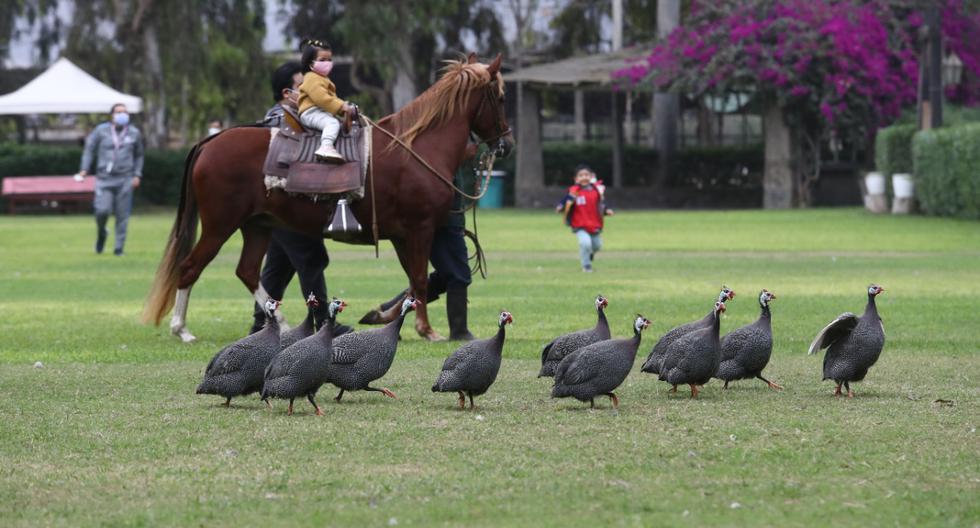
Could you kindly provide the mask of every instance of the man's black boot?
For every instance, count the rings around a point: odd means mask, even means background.
[[[467,329],[467,287],[448,289],[446,295],[446,299],[447,317],[449,322],[450,332],[450,340],[458,340],[469,341],[475,339],[474,335]]]

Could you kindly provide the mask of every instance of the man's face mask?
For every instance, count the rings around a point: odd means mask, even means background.
[[[112,119],[113,123],[119,126],[125,126],[129,124],[130,119],[128,113],[124,112],[120,112],[113,114]]]

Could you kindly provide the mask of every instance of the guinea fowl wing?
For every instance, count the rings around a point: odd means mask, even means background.
[[[555,377],[556,384],[561,384],[567,386],[573,386],[588,382],[598,376],[602,368],[602,352],[595,349],[581,349],[568,357],[560,364]]]
[[[854,313],[846,312],[839,316],[821,330],[810,345],[808,350],[808,354],[815,354],[821,349],[829,347],[835,342],[850,334],[858,324],[859,319]]]

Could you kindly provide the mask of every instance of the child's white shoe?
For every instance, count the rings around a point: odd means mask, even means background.
[[[335,148],[333,145],[322,145],[314,154],[317,159],[331,163],[345,163],[346,161]]]

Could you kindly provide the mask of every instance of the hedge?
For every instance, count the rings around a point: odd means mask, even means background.
[[[878,130],[875,142],[875,169],[886,177],[899,173],[913,173],[913,164],[911,148],[912,139],[918,129],[915,125],[895,125]]]
[[[669,186],[695,188],[712,187],[760,187],[764,158],[762,145],[703,147],[686,148],[679,151],[670,169]],[[71,174],[77,172],[82,152],[81,147],[62,147],[0,143],[0,177],[30,175]],[[589,143],[579,144],[562,142],[543,144],[544,180],[546,185],[571,185],[576,166],[583,164],[589,165],[608,185],[612,178],[612,146],[607,143]],[[179,192],[186,150],[148,150],[145,156],[144,178],[136,198],[138,204],[175,205],[179,202]],[[653,148],[625,144],[623,164],[624,186],[648,186],[654,182],[658,171],[657,153]],[[494,169],[508,172],[505,195],[506,204],[512,202],[516,155],[495,162]]]
[[[60,175],[74,174],[78,171],[82,153],[82,147],[66,147],[24,144],[0,143],[0,179],[7,176]],[[170,150],[150,150],[145,153],[143,176],[140,189],[135,195],[136,204],[175,205],[179,202],[180,183],[186,151]]]
[[[914,134],[912,149],[916,187],[916,195],[923,211],[933,215],[980,219],[980,171],[980,124],[970,124],[960,126],[928,130]]]

